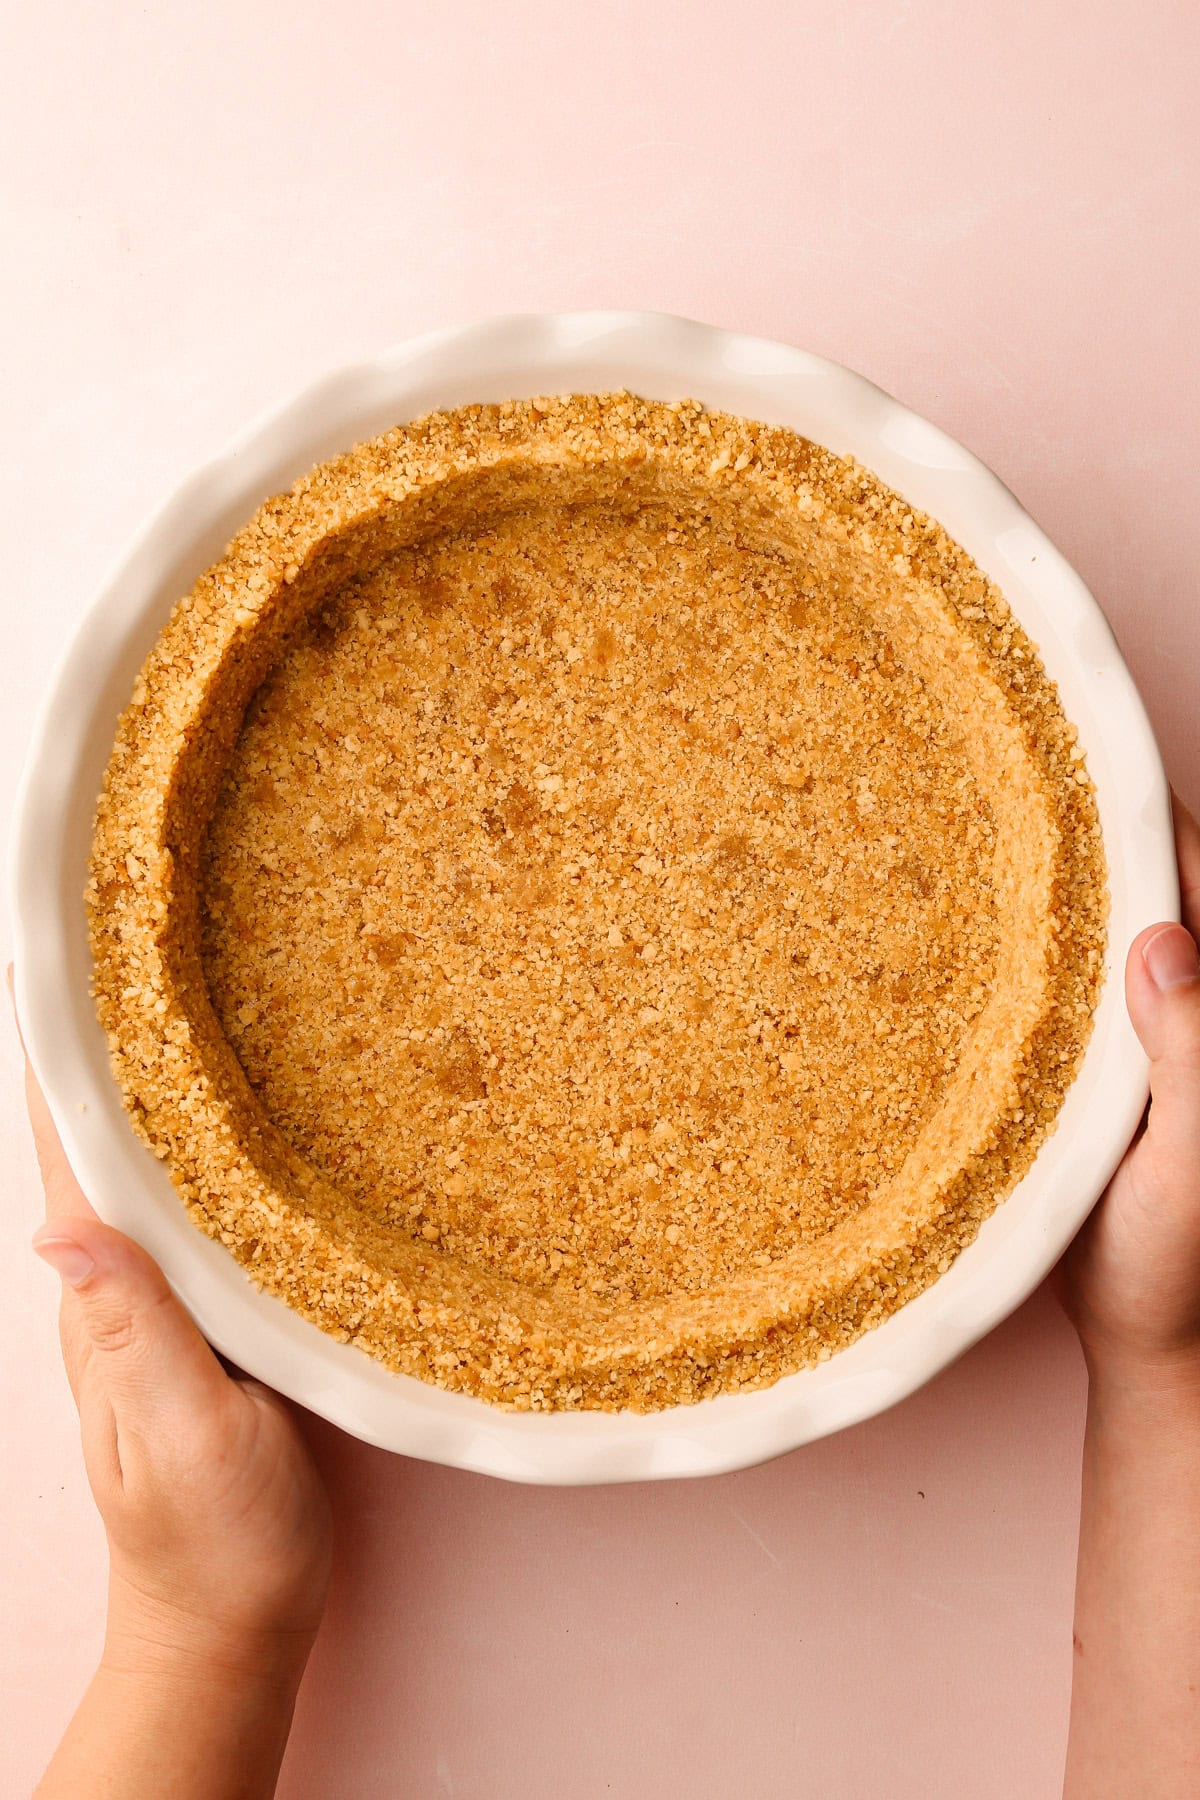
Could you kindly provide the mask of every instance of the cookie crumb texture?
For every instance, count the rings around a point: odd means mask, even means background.
[[[937,1279],[1027,1167],[1052,1125],[1087,1040],[1101,976],[1107,895],[1094,795],[1074,732],[1028,638],[963,549],[858,466],[787,432],[680,403],[665,407],[625,395],[565,397],[430,415],[321,466],[264,506],[173,613],[123,714],[98,813],[88,898],[98,1007],[128,1109],[203,1229],[227,1245],[257,1283],[390,1367],[506,1406],[649,1409],[767,1383],[833,1353]]]

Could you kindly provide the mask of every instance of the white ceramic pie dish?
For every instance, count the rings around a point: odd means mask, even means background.
[[[1126,944],[1148,922],[1178,915],[1167,786],[1148,720],[1105,620],[1083,583],[998,479],[958,444],[854,372],[793,347],[642,312],[514,316],[428,336],[327,377],[241,434],[221,456],[195,474],[141,532],[80,622],[37,723],[18,800],[11,866],[17,993],[27,1046],[75,1169],[100,1214],[147,1246],[215,1346],[245,1369],[345,1429],[391,1450],[512,1479],[567,1484],[711,1474],[751,1464],[868,1417],[915,1390],[1011,1312],[1050,1270],[1102,1189],[1137,1124],[1147,1096],[1145,1064],[1125,1014],[1119,974]],[[254,1288],[232,1257],[190,1223],[163,1167],[131,1132],[89,994],[90,962],[82,898],[93,811],[117,721],[138,669],[173,605],[263,499],[333,452],[432,408],[546,393],[626,388],[663,400],[692,395],[715,407],[790,427],[860,461],[948,529],[1001,588],[1041,654],[1083,743],[1096,789],[1109,866],[1112,905],[1107,976],[1085,1061],[1036,1164],[945,1276],[896,1315],[827,1363],[785,1378],[771,1388],[650,1414],[515,1414],[390,1373]]]

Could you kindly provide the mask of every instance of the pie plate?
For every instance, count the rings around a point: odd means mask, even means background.
[[[759,1462],[882,1411],[931,1378],[1020,1304],[1052,1268],[1106,1183],[1143,1113],[1147,1067],[1125,1013],[1119,969],[1129,940],[1149,922],[1178,916],[1168,786],[1147,717],[1103,615],[1078,576],[997,478],[956,442],[849,369],[795,348],[677,318],[625,311],[507,317],[427,335],[324,378],[241,433],[225,452],[192,476],[137,536],[82,619],[57,672],[34,733],[19,794],[11,855],[17,998],[27,1046],[73,1166],[99,1214],[146,1246],[215,1347],[245,1370],[348,1431],[389,1450],[518,1481],[575,1484],[713,1474]],[[331,454],[427,411],[478,402],[620,388],[665,401],[693,397],[717,409],[787,427],[857,460],[943,526],[998,585],[1039,652],[1083,747],[1095,786],[1110,881],[1109,949],[1092,1038],[1054,1130],[1026,1175],[941,1279],[832,1359],[763,1388],[654,1412],[512,1412],[390,1372],[254,1287],[230,1254],[191,1225],[163,1166],[132,1133],[89,993],[90,964],[83,896],[94,809],[119,714],[170,609],[264,499]]]

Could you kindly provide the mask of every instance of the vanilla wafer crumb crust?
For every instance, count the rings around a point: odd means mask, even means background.
[[[779,428],[625,395],[556,397],[427,416],[322,465],[262,508],[172,613],[122,717],[98,812],[88,895],[97,1003],[127,1107],[203,1229],[223,1241],[260,1285],[394,1369],[516,1407],[656,1407],[761,1384],[828,1356],[935,1280],[1021,1176],[1052,1126],[1086,1043],[1101,977],[1107,893],[1094,790],[1054,688],[999,592],[943,531],[855,464]]]

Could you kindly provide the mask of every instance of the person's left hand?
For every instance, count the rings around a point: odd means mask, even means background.
[[[322,1615],[330,1566],[330,1520],[326,1493],[296,1420],[284,1400],[255,1381],[229,1375],[174,1295],[156,1263],[129,1238],[99,1221],[72,1174],[36,1079],[27,1071],[27,1098],[46,1197],[47,1222],[35,1235],[35,1250],[62,1278],[60,1332],[66,1372],[78,1407],[87,1475],[107,1533],[111,1564],[106,1662],[132,1668],[193,1661],[198,1669],[275,1675],[284,1687],[298,1681]]]

